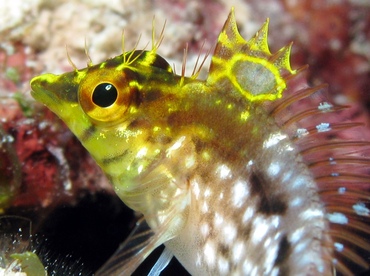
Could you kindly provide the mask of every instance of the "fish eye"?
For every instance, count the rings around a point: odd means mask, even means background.
[[[96,71],[94,67],[90,72],[87,72],[85,78],[82,79],[79,85],[78,92],[78,98],[80,106],[87,116],[96,124],[103,123],[115,124],[124,119],[124,115],[131,103],[134,96],[137,92],[137,82],[131,81],[137,77],[131,71],[127,70],[125,71],[100,68]]]
[[[102,108],[111,106],[117,99],[118,93],[117,94],[117,89],[113,84],[109,83],[102,83],[98,85],[97,85],[94,90],[92,94],[92,99],[93,103]]]

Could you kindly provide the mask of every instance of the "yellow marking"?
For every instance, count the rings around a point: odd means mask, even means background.
[[[128,113],[130,114],[134,114],[138,112],[138,109],[134,106],[130,106],[128,109]]]
[[[155,49],[154,52],[152,51],[146,53],[145,58],[142,62],[139,62],[144,66],[148,66],[148,67],[152,65],[154,62],[156,58]]]
[[[115,69],[115,71],[121,72],[122,71],[126,68],[130,68],[131,70],[131,68],[128,63],[123,62],[122,64],[117,66]]]
[[[241,113],[240,116],[240,117],[242,121],[247,121],[247,120],[249,117],[250,116],[250,112],[249,111],[245,111]]]
[[[211,155],[208,153],[210,152],[204,151],[201,153],[202,158],[206,161],[209,161],[211,159]]]
[[[286,87],[286,83],[279,71],[280,68],[278,68],[273,64],[266,60],[262,58],[247,56],[239,54],[240,55],[234,55],[232,59],[225,65],[225,60],[220,58],[214,57],[212,61],[217,64],[221,67],[223,67],[222,74],[218,74],[212,82],[216,82],[220,79],[226,77],[230,80],[234,87],[251,102],[256,101],[270,100],[274,100],[281,97],[283,91]],[[245,90],[237,80],[235,75],[232,71],[232,67],[237,62],[241,62],[245,61],[257,64],[260,64],[269,70],[275,78],[276,85],[275,87],[275,93],[271,93],[271,91],[266,91],[266,93],[255,95],[250,92]]]

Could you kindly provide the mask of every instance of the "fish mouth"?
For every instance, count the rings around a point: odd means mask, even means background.
[[[48,108],[52,109],[61,101],[58,98],[57,94],[52,92],[53,90],[54,89],[50,89],[53,85],[58,77],[57,75],[51,74],[42,74],[44,75],[38,76],[33,78],[30,83],[31,89],[31,94],[32,96],[35,100],[40,102],[47,106]]]

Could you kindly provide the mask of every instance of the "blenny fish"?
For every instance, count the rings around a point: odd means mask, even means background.
[[[90,64],[86,68],[58,75],[47,73],[31,80],[32,96],[57,114],[68,126],[108,176],[117,194],[127,206],[143,215],[130,237],[95,275],[130,275],[154,249],[163,244],[165,249],[149,275],[158,275],[174,255],[191,275],[350,275],[369,269],[370,248],[369,203],[370,195],[369,160],[370,142],[358,137],[351,137],[351,133],[361,132],[362,123],[341,122],[337,115],[347,107],[333,104],[325,96],[326,85],[311,87],[306,84],[303,70],[292,70],[290,63],[291,43],[275,53],[270,53],[267,40],[268,20],[251,40],[245,41],[239,33],[232,10],[218,38],[211,62],[208,77],[204,80],[198,79],[197,69],[193,76],[177,75],[171,67],[157,52],[162,37],[152,45],[152,50],[133,50],[96,65]]]

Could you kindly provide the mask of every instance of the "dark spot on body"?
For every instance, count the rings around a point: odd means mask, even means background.
[[[151,90],[147,93],[145,93],[145,101],[148,102],[154,101],[159,99],[159,98],[163,97],[163,95],[162,91],[158,89],[158,90],[153,89]]]
[[[241,234],[244,240],[248,240],[250,239],[250,235],[252,230],[252,225],[253,224],[249,223],[246,225],[245,225],[242,223],[241,222],[238,226],[238,233],[242,233]],[[240,218],[240,222],[242,219],[242,215]],[[240,213],[243,214],[244,212],[244,211]]]
[[[142,94],[135,88],[136,89],[132,89],[131,94],[131,100],[130,104],[136,107],[139,107],[140,105],[143,101]]]
[[[166,60],[162,57],[158,55],[157,54],[155,58],[152,62],[151,66],[159,68],[171,73],[172,73],[172,68]]]
[[[120,161],[123,157],[129,153],[129,150],[125,150],[124,152],[115,156],[107,158],[102,159],[102,163],[106,165],[107,164]]]
[[[288,207],[284,200],[283,195],[273,195],[265,198],[261,198],[261,200],[258,207],[258,211],[261,213],[268,215],[284,215]]]
[[[198,137],[194,137],[193,140],[195,148],[195,150],[197,154],[201,154],[205,147],[205,143],[200,139]]]
[[[144,119],[140,118],[134,120],[128,125],[127,129],[132,130],[141,129],[145,129],[150,128],[150,125],[148,121]]]
[[[85,129],[84,133],[81,136],[80,140],[83,142],[87,141],[94,133],[96,131],[96,127],[93,125],[92,124],[89,128]]]
[[[160,134],[161,135],[150,136],[147,141],[147,142],[154,143],[152,144],[156,143],[164,145],[167,145],[173,141],[172,138],[166,135]]]
[[[229,246],[226,245],[222,243],[219,243],[218,247],[218,251],[217,252],[221,254],[225,259],[228,259],[229,258],[230,250]]]
[[[250,178],[249,182],[251,186],[251,192],[252,196],[255,196],[260,195],[265,193],[263,185],[263,180],[256,172],[252,172],[251,176],[250,174]]]
[[[260,201],[257,211],[261,213],[267,215],[283,215],[286,211],[288,207],[285,199],[283,194],[277,194],[273,189],[273,183],[259,174],[255,172],[252,172],[249,182],[251,186],[251,192],[252,196],[259,197]]]
[[[288,240],[286,235],[284,235],[280,241],[279,243],[279,247],[276,258],[274,264],[274,266],[278,266],[279,268],[279,275],[289,275],[289,266],[287,262],[291,253],[291,245],[289,241]]]

